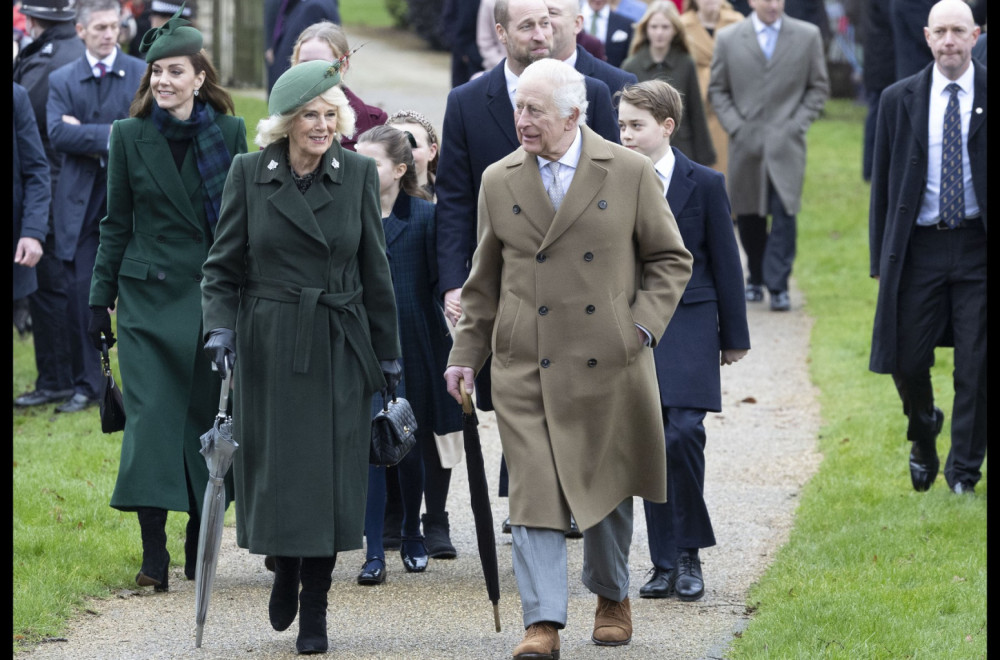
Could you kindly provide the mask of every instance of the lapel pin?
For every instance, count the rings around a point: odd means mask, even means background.
[[[983,111],[981,107],[977,107],[975,110],[976,114],[982,114]]]
[[[277,161],[273,160],[271,160],[268,165],[267,168],[268,170],[272,170],[272,171],[278,167],[278,165]]]
[[[335,169],[339,169],[340,165],[338,159],[334,158],[332,158],[331,162],[331,166]]]

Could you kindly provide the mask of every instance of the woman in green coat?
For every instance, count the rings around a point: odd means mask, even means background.
[[[200,348],[201,332],[200,280],[219,214],[222,189],[233,155],[247,151],[244,120],[233,116],[233,101],[219,85],[217,75],[202,47],[202,34],[178,17],[145,34],[141,48],[149,65],[130,109],[130,118],[115,122],[111,131],[108,167],[107,216],[100,222],[100,242],[91,284],[89,336],[99,350],[102,338],[114,343],[109,308],[118,307],[119,356],[127,421],[123,436],[120,467],[110,506],[139,514],[144,559],[136,583],[167,591],[169,559],[164,528],[168,510],[189,512],[185,549],[185,576],[194,580],[202,500],[208,478],[206,462],[200,454],[199,436],[210,428],[217,409],[220,386]]]
[[[401,374],[395,300],[385,249],[375,161],[342,148],[339,137],[353,132],[354,116],[339,83],[339,62],[312,61],[294,66],[277,80],[268,102],[269,117],[259,124],[256,142],[263,150],[235,158],[225,187],[219,231],[204,268],[203,309],[207,353],[223,374],[235,364],[234,435],[241,448],[235,455],[237,542],[252,553],[275,556],[275,575],[269,605],[270,621],[275,630],[286,630],[299,615],[298,651],[305,654],[327,650],[326,618],[327,596],[337,552],[361,548],[367,486],[372,394],[387,384],[394,386]]]

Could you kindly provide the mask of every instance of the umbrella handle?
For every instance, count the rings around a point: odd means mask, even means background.
[[[470,414],[474,411],[470,395],[465,388],[464,379],[460,377],[459,382],[459,388],[462,398],[462,406],[464,414]]]
[[[219,409],[218,416],[224,418],[228,415],[228,403],[232,373],[232,368],[227,370],[226,375],[222,380],[219,404]]]

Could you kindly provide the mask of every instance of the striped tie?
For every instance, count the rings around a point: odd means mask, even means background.
[[[959,86],[955,83],[951,83],[945,88],[950,94],[944,117],[943,127],[940,194],[939,199],[939,219],[953,229],[965,219],[961,121],[958,98]]]

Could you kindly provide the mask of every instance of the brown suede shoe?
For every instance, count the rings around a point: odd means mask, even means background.
[[[617,602],[598,595],[598,603],[595,617],[594,632],[591,639],[595,644],[605,646],[617,646],[629,644],[632,634],[631,609],[628,596],[623,601]]]
[[[545,622],[532,624],[526,629],[524,638],[520,644],[515,648],[513,656],[515,660],[527,659],[542,660],[558,660],[560,656],[560,642],[558,630],[553,624]]]

